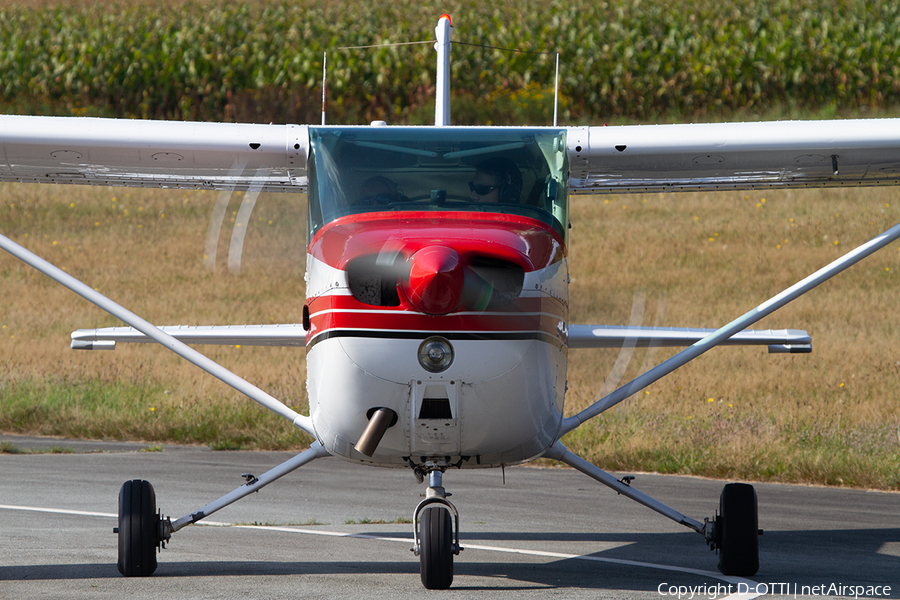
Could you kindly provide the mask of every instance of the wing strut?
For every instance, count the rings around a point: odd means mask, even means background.
[[[866,243],[858,247],[811,275],[751,310],[739,318],[724,326],[624,385],[575,415],[564,419],[561,426],[559,437],[575,429],[588,420],[598,415],[655,382],[739,332],[765,317],[856,263],[900,238],[900,223]]]
[[[288,419],[297,427],[317,439],[310,417],[299,414],[273,397],[189,346],[157,328],[153,325],[60,269],[0,233],[0,247],[24,262],[142,333],[275,413]]]

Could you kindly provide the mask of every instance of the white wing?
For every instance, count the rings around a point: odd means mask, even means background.
[[[0,116],[0,177],[2,181],[233,190],[247,190],[252,184],[264,191],[306,192],[307,184],[308,129],[304,125],[263,125],[58,117]]]
[[[846,120],[566,128],[572,193],[596,193],[896,184],[900,183],[900,119]],[[263,191],[305,191],[307,186],[308,127],[300,125],[265,125],[58,117],[0,116],[0,181],[244,190],[263,179]]]
[[[900,184],[900,119],[872,119],[867,120],[793,121],[774,122],[568,128],[567,141],[570,169],[569,189],[576,193],[606,193],[692,190],[749,189],[773,187],[807,187]]]

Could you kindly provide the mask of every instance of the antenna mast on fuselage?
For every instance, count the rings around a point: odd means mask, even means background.
[[[449,99],[450,87],[450,58],[452,31],[452,26],[450,16],[446,14],[440,16],[435,32],[436,38],[435,48],[437,53],[436,89],[435,126],[450,126],[450,103]]]

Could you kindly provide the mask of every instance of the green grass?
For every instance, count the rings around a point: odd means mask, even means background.
[[[229,402],[221,396],[214,396],[187,406],[174,406],[168,397],[171,393],[158,382],[144,381],[107,381],[96,379],[59,381],[55,378],[27,379],[4,383],[2,387],[3,408],[0,417],[0,431],[36,435],[49,435],[80,439],[147,440],[185,444],[205,444],[216,450],[230,450],[250,448],[281,449],[292,448],[304,443],[305,435],[282,419],[258,408],[250,402]],[[161,451],[161,447],[155,446],[146,451]]]
[[[345,525],[373,525],[396,524],[412,524],[412,519],[407,517],[399,517],[392,520],[363,518],[358,520],[354,519],[349,519],[344,522]]]
[[[54,446],[38,449],[23,449],[10,442],[0,442],[0,454],[68,454],[75,453],[74,449]]]
[[[831,420],[814,417],[782,423],[774,416],[761,411],[724,409],[720,405],[693,415],[677,417],[623,411],[605,415],[581,428],[564,440],[568,445],[580,448],[583,455],[615,471],[636,470],[734,479],[797,482],[890,489],[900,489],[900,473],[897,468],[900,445],[900,430],[895,423],[859,426],[844,426]]]
[[[270,522],[259,522],[255,521],[251,522],[244,522],[234,523],[231,525],[238,526],[263,527],[304,527],[328,525],[328,523],[321,522],[314,518],[300,522],[288,522],[284,523]]]

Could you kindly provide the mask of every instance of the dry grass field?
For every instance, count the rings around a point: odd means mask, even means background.
[[[767,355],[764,348],[719,348],[710,352],[571,434],[565,441],[569,447],[605,468],[900,489],[900,315],[897,310],[900,287],[900,246],[894,244],[760,323],[758,327],[807,329],[813,337],[812,355]],[[643,303],[642,325],[719,327],[900,220],[900,200],[894,187],[835,190],[573,197],[570,249],[572,323],[625,324]],[[299,323],[304,299],[305,196],[261,195],[249,227],[240,275],[229,274],[225,266],[231,226],[222,228],[215,272],[204,269],[204,247],[216,193],[0,184],[0,231],[151,321],[158,324]],[[117,325],[111,317],[4,253],[0,258],[0,427],[1,431],[100,438],[166,440],[207,444],[215,448],[297,448],[309,441],[285,422],[175,356],[150,345],[122,345],[114,352],[76,352],[69,349],[69,333],[78,328]],[[306,409],[304,349],[205,347],[207,354],[295,408]],[[610,376],[619,351],[573,350],[570,354],[568,415],[591,403]],[[622,383],[667,357],[671,350],[637,350],[626,363]],[[234,217],[242,197],[235,195],[228,211]]]
[[[744,478],[867,486],[896,489],[900,486],[900,419],[897,412],[900,365],[897,306],[900,260],[900,246],[894,244],[757,324],[756,328],[795,328],[808,330],[814,339],[812,355],[769,355],[760,348],[716,348],[575,433],[572,444],[600,463],[615,469],[651,468],[658,471]],[[570,296],[573,322],[627,322],[636,298],[646,298],[643,324],[719,327],[896,223],[900,217],[896,189],[854,189],[576,198],[570,255],[573,277]],[[591,402],[618,351],[570,353],[570,411]],[[623,382],[663,360],[667,352],[636,350]]]
[[[4,185],[0,223],[4,233],[156,324],[188,324],[300,322],[304,299],[305,197],[274,195],[262,199],[254,212],[255,222],[247,237],[241,275],[228,275],[225,262],[232,227],[223,227],[217,272],[204,268],[204,244],[215,194],[140,190]],[[73,329],[121,324],[116,320],[8,255],[0,258],[0,362],[3,405],[0,429],[58,435],[169,440],[208,443],[216,447],[284,447],[303,443],[295,429],[172,354],[151,347],[122,345],[114,352],[76,352],[68,349],[68,337]],[[205,349],[210,356],[293,406],[304,405],[304,349],[212,347]],[[235,193],[232,221],[241,197]]]

